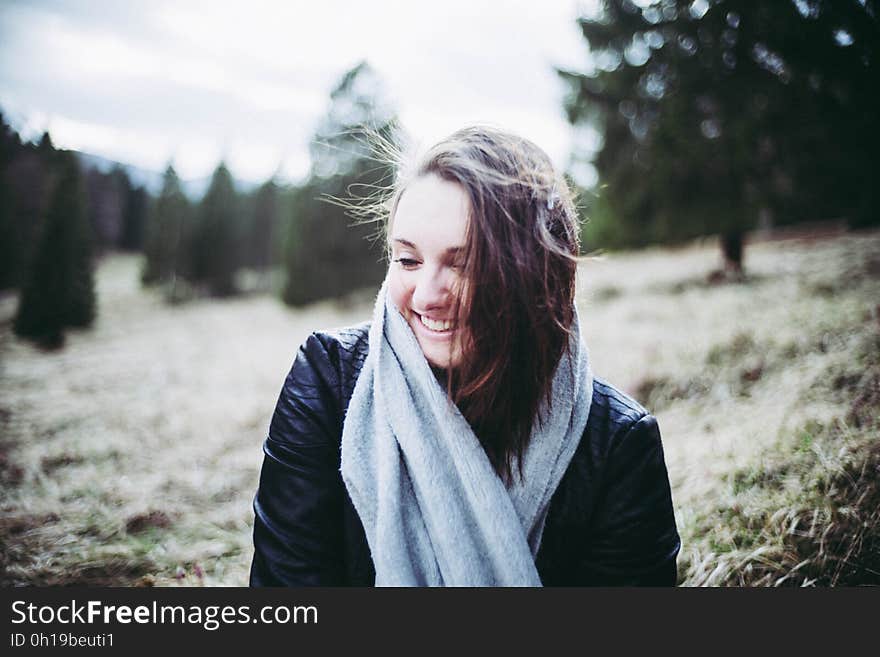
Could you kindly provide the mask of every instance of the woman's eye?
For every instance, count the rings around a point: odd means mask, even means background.
[[[410,258],[400,257],[393,260],[398,263],[405,269],[411,269],[417,266],[419,263],[418,261]]]
[[[451,269],[455,270],[456,272],[460,272],[464,270],[465,262],[463,258],[457,258],[447,261],[446,265]]]

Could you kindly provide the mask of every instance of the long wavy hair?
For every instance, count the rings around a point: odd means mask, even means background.
[[[540,412],[543,402],[551,403],[551,387],[556,368],[566,348],[574,316],[575,278],[580,246],[578,217],[570,189],[545,152],[529,140],[492,127],[476,126],[460,130],[438,143],[413,163],[403,162],[386,206],[386,239],[401,195],[413,179],[430,174],[461,185],[471,202],[462,274],[454,311],[462,342],[461,364],[447,371],[447,392],[476,433],[497,473],[509,484],[515,465],[521,476],[522,458],[535,422],[543,422]]]

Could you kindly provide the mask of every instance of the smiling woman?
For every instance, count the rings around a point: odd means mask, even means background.
[[[369,323],[337,331],[314,333],[301,347],[283,387],[264,447],[265,458],[255,502],[253,585],[374,585],[521,586],[558,585],[674,585],[679,546],[657,420],[641,406],[592,374],[574,302],[576,264],[579,250],[577,215],[567,186],[544,152],[528,140],[494,129],[474,126],[450,135],[400,175],[388,204],[387,229],[390,265]]]

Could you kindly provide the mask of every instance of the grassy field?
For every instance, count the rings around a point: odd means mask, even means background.
[[[595,372],[641,400],[659,417],[683,547],[679,561],[682,585],[848,585],[880,582],[880,232],[793,237],[754,243],[746,251],[747,280],[737,284],[709,284],[706,274],[719,264],[715,243],[610,255],[582,264],[579,302]],[[70,333],[64,350],[44,353],[10,333],[15,297],[0,298],[0,585],[245,585],[251,556],[252,499],[262,458],[261,445],[280,388],[299,343],[314,329],[345,325],[369,317],[369,295],[347,304],[322,303],[294,312],[267,296],[166,306],[156,294],[138,287],[139,259],[131,256],[109,256],[98,268],[99,319],[92,330]]]

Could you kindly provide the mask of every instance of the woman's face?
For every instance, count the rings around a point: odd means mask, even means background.
[[[411,327],[426,358],[431,365],[442,368],[455,367],[461,360],[461,338],[454,317],[456,294],[461,294],[463,285],[461,268],[470,206],[467,195],[460,185],[431,174],[416,178],[401,195],[391,224],[390,243],[392,263],[389,284],[391,299]]]

